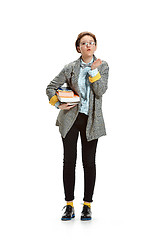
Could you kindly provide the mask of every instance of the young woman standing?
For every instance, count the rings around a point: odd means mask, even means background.
[[[49,99],[49,103],[57,108],[61,109],[57,118],[56,125],[59,126],[59,130],[61,134],[64,149],[63,172],[63,181],[66,204],[64,213],[61,220],[70,220],[75,217],[73,202],[74,198],[75,176],[75,172],[77,153],[77,142],[79,133],[80,133],[82,149],[82,159],[84,171],[84,197],[83,199],[84,203],[81,215],[81,220],[91,220],[91,204],[94,190],[96,175],[96,170],[95,157],[98,139],[100,137],[106,134],[102,111],[102,96],[107,89],[109,67],[106,62],[96,58],[94,54],[97,48],[97,41],[95,35],[89,32],[83,32],[78,35],[75,45],[77,52],[81,54],[79,59],[66,65],[62,70],[50,83],[47,87],[46,92]],[[56,94],[57,89],[65,83],[67,83],[72,90],[80,96],[80,103],[76,105],[62,104],[58,101]]]

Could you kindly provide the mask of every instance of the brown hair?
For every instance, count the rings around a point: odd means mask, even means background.
[[[76,49],[79,54],[79,52],[77,48],[78,46],[79,48],[81,38],[87,35],[91,36],[94,40],[95,42],[95,46],[97,43],[97,42],[96,38],[94,34],[90,32],[82,32],[78,35],[77,39],[75,43]]]

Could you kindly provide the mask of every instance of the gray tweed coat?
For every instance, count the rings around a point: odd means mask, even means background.
[[[91,89],[90,91],[89,108],[88,123],[87,121],[86,133],[87,141],[92,141],[90,140],[96,139],[102,136],[106,135],[105,126],[102,111],[102,95],[106,92],[108,85],[108,75],[109,69],[108,64],[103,60],[102,63],[98,68],[99,74],[100,72],[101,77],[100,79],[90,84]],[[47,87],[46,91],[47,97],[48,95],[49,100],[56,94],[56,90],[66,82],[71,88],[73,90],[80,96],[80,91],[78,85],[78,81],[80,69],[80,62],[81,56],[80,58],[64,66],[62,70],[50,83]],[[57,116],[56,126],[59,126],[59,130],[63,138],[64,138],[72,126],[76,119],[78,115],[79,109],[79,104],[69,110],[60,110],[58,117]],[[94,61],[96,58],[94,55]]]

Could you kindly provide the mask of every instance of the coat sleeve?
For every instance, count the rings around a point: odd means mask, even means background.
[[[48,97],[49,101],[50,104],[54,106],[57,101],[58,103],[58,99],[56,93],[57,89],[61,86],[66,82],[65,69],[64,67],[61,72],[50,82],[46,89],[46,93]]]
[[[94,93],[97,97],[101,97],[106,91],[108,87],[108,82],[109,68],[108,64],[104,61],[103,61],[99,69],[98,68],[98,72],[96,76],[92,77],[90,75],[89,79],[91,87]]]

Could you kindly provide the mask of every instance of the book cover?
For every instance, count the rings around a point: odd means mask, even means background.
[[[80,97],[76,94],[74,92],[70,87],[68,87],[66,83],[63,85],[59,88],[58,88],[56,93],[59,101],[63,103],[70,103],[71,105],[76,104],[78,104],[80,101]]]
[[[73,97],[63,97],[58,94],[60,93],[57,93],[57,96],[60,102],[65,103],[73,103],[71,104],[75,103],[75,104],[80,102],[80,97],[77,95],[75,93]]]
[[[57,92],[60,97],[68,97],[69,98],[70,97],[74,97],[74,92],[68,87],[62,87],[58,89]]]

